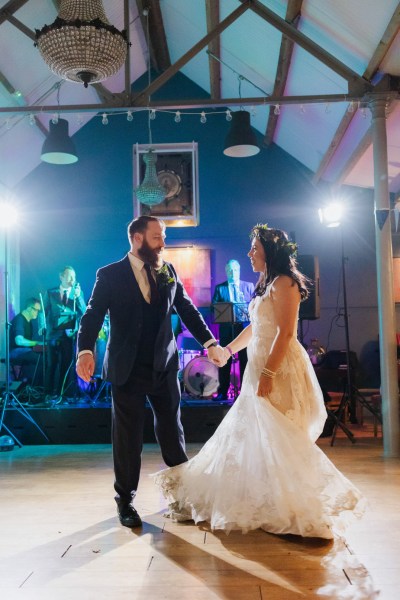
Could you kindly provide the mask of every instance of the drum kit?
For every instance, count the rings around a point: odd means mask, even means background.
[[[219,385],[218,367],[205,356],[198,352],[191,350],[179,350],[180,364],[179,378],[188,394],[198,399],[209,399],[217,392]]]

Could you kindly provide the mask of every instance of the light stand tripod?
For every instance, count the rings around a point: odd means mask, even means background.
[[[382,417],[375,407],[370,404],[353,383],[353,375],[351,361],[347,296],[346,279],[345,265],[347,259],[344,253],[344,246],[342,225],[340,226],[341,242],[341,265],[343,293],[343,310],[345,334],[346,362],[346,383],[345,388],[337,413],[330,411],[328,412],[335,420],[331,441],[331,447],[334,444],[338,427],[342,429],[353,444],[355,442],[354,435],[343,423],[342,420],[347,407],[349,413],[350,423],[357,423],[356,406],[358,402],[382,423]]]
[[[47,441],[50,441],[45,433],[18,399],[14,393],[10,389],[10,350],[9,348],[10,324],[8,316],[9,298],[9,276],[8,243],[8,230],[6,226],[5,231],[5,246],[4,263],[5,269],[4,273],[5,299],[5,379],[5,391],[1,399],[2,405],[0,420],[0,434],[2,429],[6,430],[8,434],[12,437],[19,447],[22,447],[22,443],[18,439],[4,423],[6,410],[9,404],[10,404],[23,416],[37,428]]]

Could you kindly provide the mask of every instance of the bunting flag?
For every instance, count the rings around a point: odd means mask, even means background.
[[[390,212],[390,209],[377,209],[375,212],[376,220],[380,229],[381,231],[385,223]]]
[[[395,230],[397,233],[398,229],[399,220],[400,210],[400,202],[398,201],[397,201],[394,207],[395,225]]]

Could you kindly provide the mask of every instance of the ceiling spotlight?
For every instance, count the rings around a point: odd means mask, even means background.
[[[61,165],[74,163],[78,161],[78,157],[76,151],[74,143],[68,134],[68,121],[59,117],[57,124],[50,120],[49,125],[49,133],[42,147],[41,160],[48,163]]]
[[[260,151],[255,134],[250,125],[250,112],[243,110],[232,112],[232,118],[231,127],[225,139],[224,148],[224,154],[231,157],[247,157],[255,155]]]

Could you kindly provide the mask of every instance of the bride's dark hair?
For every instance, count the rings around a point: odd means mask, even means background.
[[[254,292],[254,296],[261,296],[265,293],[267,286],[279,275],[287,275],[297,284],[302,300],[306,299],[309,295],[308,286],[311,283],[309,279],[298,270],[296,261],[297,245],[289,240],[287,233],[278,229],[269,228],[267,224],[258,224],[250,231],[250,240],[257,238],[263,246],[266,257],[266,273],[261,273]]]

